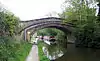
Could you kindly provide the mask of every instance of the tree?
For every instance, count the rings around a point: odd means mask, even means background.
[[[70,4],[70,6],[66,7],[65,8],[65,9],[61,15],[59,16],[63,16],[64,15],[65,20],[62,22],[67,23],[69,22],[75,25],[75,31],[73,32],[76,37],[76,43],[80,44],[81,45],[88,46],[91,42],[98,41],[100,42],[98,39],[100,38],[100,34],[99,36],[100,32],[100,28],[98,27],[100,27],[100,23],[97,19],[95,15],[96,10],[93,6],[92,9],[89,5],[93,3],[88,3],[91,1],[81,0],[82,1],[78,0],[70,0],[65,2]]]
[[[57,34],[57,29],[49,28],[45,28],[47,29],[43,29],[37,32],[39,34],[37,35],[48,36],[56,36]]]
[[[17,29],[18,25],[19,18],[17,17],[12,13],[1,7],[0,8],[0,36],[6,35],[11,36],[12,36],[17,32],[16,27]]]

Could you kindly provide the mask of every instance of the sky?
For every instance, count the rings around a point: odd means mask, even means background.
[[[61,6],[65,0],[0,0],[0,1],[6,8],[12,12],[18,17],[22,20],[29,20],[33,19],[44,18],[50,16],[50,13],[53,14],[54,17],[59,17],[55,14],[63,12],[62,11]]]

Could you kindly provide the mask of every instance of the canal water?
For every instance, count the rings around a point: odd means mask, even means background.
[[[67,47],[67,52],[61,57],[55,60],[56,61],[100,61],[100,49],[96,49],[88,48],[78,48],[74,46],[76,45],[72,44],[68,44]]]
[[[80,47],[75,47],[75,45],[73,44],[67,44],[67,48],[66,51],[64,47],[64,49],[59,46],[55,45],[49,45],[43,46],[47,48],[48,52],[47,53],[49,54],[46,54],[49,59],[54,59],[56,61],[100,61],[100,49],[84,48]]]

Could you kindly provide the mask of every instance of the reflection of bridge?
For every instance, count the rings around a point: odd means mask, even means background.
[[[67,25],[62,24],[62,20],[64,19],[53,17],[47,17],[49,18],[44,18],[32,20],[24,21],[20,21],[20,25],[22,29],[21,30],[20,32],[22,36],[24,36],[25,41],[26,40],[30,40],[30,35],[34,34],[34,32],[40,29],[47,28],[56,28],[63,31],[63,32],[67,33],[71,33],[73,29],[72,25],[70,24],[65,24]]]

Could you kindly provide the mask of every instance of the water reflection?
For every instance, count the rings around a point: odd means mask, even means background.
[[[47,50],[46,56],[51,60],[60,61],[100,61],[100,49],[84,48],[78,48],[74,46],[76,45],[72,44],[67,44],[67,49],[66,51],[66,48],[65,48],[58,44],[53,45],[49,45],[45,44],[44,46],[45,50]]]
[[[78,48],[74,46],[76,45],[72,44],[68,44],[67,47],[67,52],[61,57],[55,60],[56,61],[100,61],[100,49],[96,49],[88,48]]]
[[[66,48],[64,48],[60,45],[59,44],[55,44],[47,45],[49,44],[44,44],[44,47],[42,48],[44,53],[50,60],[54,60],[59,58],[59,57],[63,56],[66,51]]]

